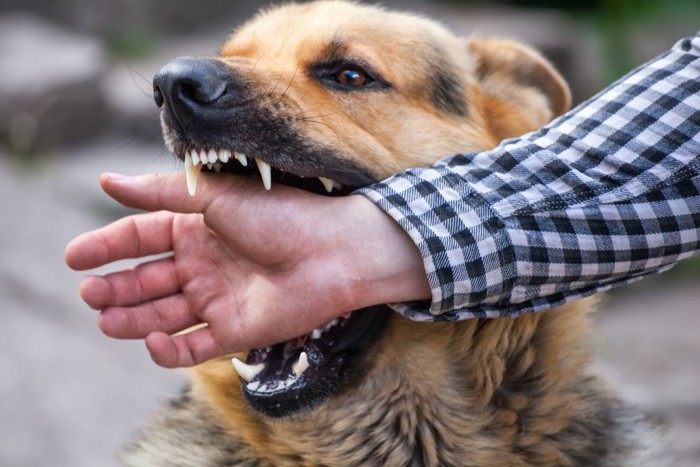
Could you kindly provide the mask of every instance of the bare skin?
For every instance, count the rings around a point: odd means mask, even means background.
[[[64,259],[72,269],[87,270],[127,258],[143,258],[139,266],[102,276],[86,276],[81,283],[80,294],[89,306],[100,311],[98,326],[108,336],[120,339],[144,339],[153,361],[167,368],[192,366],[229,353],[266,346],[300,336],[346,312],[371,305],[430,298],[430,291],[420,254],[408,235],[373,203],[361,196],[328,198],[276,184],[266,192],[259,181],[238,177],[202,176],[196,197],[188,196],[183,174],[156,174],[133,177],[105,174],[100,181],[105,192],[122,204],[150,212],[126,217],[98,230],[85,233],[67,244]],[[175,334],[204,322],[208,326],[180,335]],[[162,253],[172,253],[166,257],[148,258]]]

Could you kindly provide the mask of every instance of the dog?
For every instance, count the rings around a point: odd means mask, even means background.
[[[587,335],[595,299],[588,298],[545,312],[510,318],[423,323],[409,321],[384,306],[355,311],[297,339],[235,357],[235,372],[229,356],[193,368],[189,388],[160,411],[123,452],[123,463],[138,466],[663,466],[663,447],[655,427],[611,392],[588,369]],[[266,188],[280,182],[324,195],[343,195],[406,168],[429,165],[445,155],[491,149],[502,140],[537,129],[568,109],[571,95],[563,79],[547,61],[531,48],[512,41],[457,37],[427,18],[339,0],[283,5],[262,12],[234,32],[215,58],[180,58],[165,66],[154,79],[154,97],[160,108],[166,146],[185,164],[189,192],[194,195],[201,170],[259,177]]]

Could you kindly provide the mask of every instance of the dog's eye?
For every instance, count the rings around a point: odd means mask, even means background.
[[[363,70],[358,67],[350,66],[346,66],[339,71],[336,77],[336,79],[341,85],[349,87],[361,87],[369,83],[371,80]]]
[[[312,66],[311,72],[322,84],[331,89],[342,91],[351,91],[388,89],[390,85],[374,72],[364,66],[352,61],[337,61],[335,62],[317,64]]]

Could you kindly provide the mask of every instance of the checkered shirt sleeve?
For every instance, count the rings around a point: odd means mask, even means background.
[[[700,239],[700,34],[680,41],[671,50],[639,68],[542,129],[502,143],[492,151],[451,156],[430,167],[411,169],[358,191],[376,203],[405,229],[421,251],[432,292],[432,301],[391,305],[399,312],[414,320],[451,320],[478,317],[513,316],[558,305],[662,271],[699,252]]]

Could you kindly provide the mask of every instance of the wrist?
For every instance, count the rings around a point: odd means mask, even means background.
[[[352,289],[349,298],[348,309],[354,309],[380,304],[430,299],[431,293],[424,267],[423,259],[418,248],[410,237],[397,222],[366,197],[359,195],[353,195],[344,199],[346,206],[341,212],[349,214],[344,218],[343,235],[346,240],[341,247],[346,263]]]

